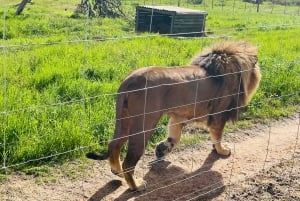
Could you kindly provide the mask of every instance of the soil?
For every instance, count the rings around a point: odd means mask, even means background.
[[[272,122],[267,125],[258,125],[248,130],[239,130],[225,135],[224,140],[232,146],[232,154],[228,157],[221,157],[214,152],[209,141],[187,147],[179,147],[162,161],[152,163],[155,156],[153,152],[146,153],[137,166],[135,175],[142,177],[147,181],[147,189],[142,192],[131,192],[124,181],[111,173],[107,161],[88,161],[84,164],[73,162],[68,166],[57,166],[57,173],[44,173],[47,175],[29,175],[18,173],[10,174],[6,180],[0,183],[0,200],[87,200],[93,201],[102,200],[154,200],[158,201],[177,200],[230,200],[234,201],[255,200],[300,200],[300,143],[298,139],[300,122],[299,113],[291,117]]]

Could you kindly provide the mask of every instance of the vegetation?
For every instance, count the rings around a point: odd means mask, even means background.
[[[155,65],[170,66],[187,64],[192,56],[205,46],[226,39],[244,39],[255,43],[259,48],[259,60],[263,76],[260,88],[242,118],[256,121],[290,115],[299,107],[300,72],[299,15],[299,7],[264,4],[260,6],[260,13],[256,13],[255,5],[235,1],[235,7],[232,1],[226,1],[226,4],[216,4],[224,1],[214,1],[214,7],[206,0],[206,4],[194,4],[182,3],[181,6],[204,10],[209,13],[206,24],[206,28],[209,37],[201,38],[174,38],[145,33],[134,33],[134,17],[136,1],[124,1],[125,18],[89,18],[84,15],[74,13],[78,0],[56,0],[34,1],[26,7],[21,15],[15,16],[15,5],[20,1],[12,0],[7,3],[0,12],[2,17],[0,34],[2,38],[0,66],[0,110],[1,114],[0,135],[0,167],[12,167],[9,169],[17,169],[33,163],[60,162],[81,156],[89,149],[99,149],[98,140],[104,149],[113,132],[115,123],[115,94],[122,79],[131,71],[143,66]],[[163,137],[167,120],[164,118],[150,145]],[[160,2],[169,4],[168,0]]]
[[[91,3],[89,0],[81,0],[81,2],[78,6],[76,10],[76,12],[87,14],[90,17],[100,16],[103,17],[119,17],[123,16],[123,13],[121,5],[121,0],[94,0],[92,4]]]

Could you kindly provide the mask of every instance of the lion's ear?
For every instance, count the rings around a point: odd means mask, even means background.
[[[204,55],[206,56],[202,56],[200,57],[198,65],[203,68],[208,69],[209,67],[212,63],[211,55]]]
[[[223,55],[219,55],[214,53],[213,54],[209,54],[204,57],[201,58],[199,64],[199,66],[205,69],[209,75],[216,76],[222,74],[223,74],[224,66],[224,64],[222,60],[223,56],[222,58]]]

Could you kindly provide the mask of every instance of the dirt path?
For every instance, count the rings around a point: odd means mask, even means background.
[[[45,182],[41,179],[39,183],[33,176],[15,175],[10,176],[7,182],[0,184],[0,200],[124,200],[201,200],[257,200],[268,200],[266,193],[258,196],[259,192],[267,192],[271,196],[277,184],[282,184],[281,188],[289,192],[284,194],[291,200],[300,198],[300,187],[299,183],[300,167],[299,159],[300,155],[300,141],[296,144],[299,133],[299,113],[292,117],[271,123],[271,127],[261,125],[251,130],[239,131],[226,135],[224,140],[230,143],[233,148],[232,156],[225,158],[221,158],[211,150],[211,146],[209,142],[184,149],[179,148],[163,161],[151,166],[147,165],[154,157],[154,153],[147,153],[140,162],[136,171],[137,176],[143,176],[148,183],[147,190],[140,193],[128,191],[125,182],[110,173],[108,165],[105,161],[93,162],[90,168],[88,177],[73,179],[68,176],[61,174],[59,179],[54,182]],[[283,177],[271,182],[266,177],[273,170],[278,175]],[[251,195],[250,191],[258,195]],[[278,200],[284,200],[279,196]]]

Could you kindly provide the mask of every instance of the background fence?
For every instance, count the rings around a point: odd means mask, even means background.
[[[54,177],[55,182],[51,182],[53,172],[46,168],[60,163],[82,165],[77,159],[89,150],[98,149],[98,141],[105,148],[113,133],[115,121],[114,103],[120,81],[131,71],[142,66],[159,65],[173,66],[186,64],[195,52],[212,43],[229,39],[253,39],[259,47],[259,53],[263,58],[261,64],[264,80],[261,87],[266,91],[259,91],[248,107],[247,114],[240,119],[244,121],[257,115],[266,122],[268,135],[263,152],[266,156],[261,160],[263,172],[254,172],[238,180],[233,179],[238,175],[236,168],[241,159],[233,154],[227,164],[231,171],[228,177],[192,191],[180,194],[176,199],[185,200],[210,199],[213,194],[226,186],[227,199],[235,199],[235,184],[242,184],[254,175],[268,174],[265,164],[269,163],[272,153],[276,148],[268,148],[277,145],[271,139],[276,136],[276,122],[267,118],[286,115],[299,108],[299,55],[295,57],[290,51],[300,51],[296,35],[299,31],[299,6],[290,6],[286,0],[281,6],[271,1],[262,3],[257,11],[257,5],[236,1],[213,1],[203,0],[202,4],[191,3],[196,1],[127,1],[121,1],[126,11],[126,23],[117,19],[113,25],[109,18],[91,19],[85,16],[78,21],[75,15],[67,22],[62,19],[70,14],[74,6],[64,1],[47,5],[33,4],[18,18],[13,15],[13,5],[9,0],[2,3],[1,86],[1,138],[0,142],[1,162],[1,195],[6,200],[66,200],[70,198],[81,200],[105,198],[110,200],[109,191],[96,194],[98,181],[105,177],[109,183],[109,176],[105,176],[107,169],[98,166],[100,174],[86,180],[81,174],[76,181],[64,183],[73,171],[62,171]],[[193,38],[166,39],[164,35],[142,33],[134,34],[131,26],[134,21],[134,5],[173,5],[209,11],[205,33],[207,37]],[[169,182],[165,181],[150,182],[149,190],[138,195],[125,191],[119,199],[137,198],[142,200],[149,199],[153,193],[176,185],[183,186],[195,182],[195,178],[205,180],[211,179],[202,176],[214,164],[214,160],[204,163],[200,168],[195,160],[198,150],[192,143],[184,146],[192,155],[187,162],[191,174],[182,173],[170,176]],[[292,178],[299,170],[299,147],[298,143],[299,129],[299,112],[286,128],[293,128],[292,133],[293,142],[288,165],[283,166],[280,174],[285,178]],[[22,188],[28,186],[23,176],[15,176],[19,169],[27,174],[43,178],[41,184],[37,184],[36,190],[15,192],[20,181]],[[163,119],[155,131],[155,138],[150,142],[150,146],[163,137],[167,119]],[[299,186],[290,180],[291,186],[285,188],[286,196],[299,198]],[[147,156],[137,174],[146,176],[148,169]],[[227,138],[233,146],[233,153],[235,153],[236,133]],[[259,194],[260,185],[254,185],[253,194]],[[230,21],[224,22],[222,17],[230,14]],[[187,134],[187,139],[199,143],[198,136],[196,140]],[[272,38],[267,32],[273,30],[279,31],[270,33],[279,36]],[[264,177],[255,181],[259,184],[264,184]],[[46,26],[43,22],[44,18],[51,19]],[[170,159],[176,161],[177,155],[171,155]],[[35,16],[41,23],[33,20],[30,16]],[[277,41],[268,42],[268,37]],[[230,129],[238,129],[240,124]],[[266,185],[266,191],[272,187]],[[267,17],[275,18],[269,21]],[[16,32],[12,27],[18,27]],[[269,52],[266,48],[275,50]]]

